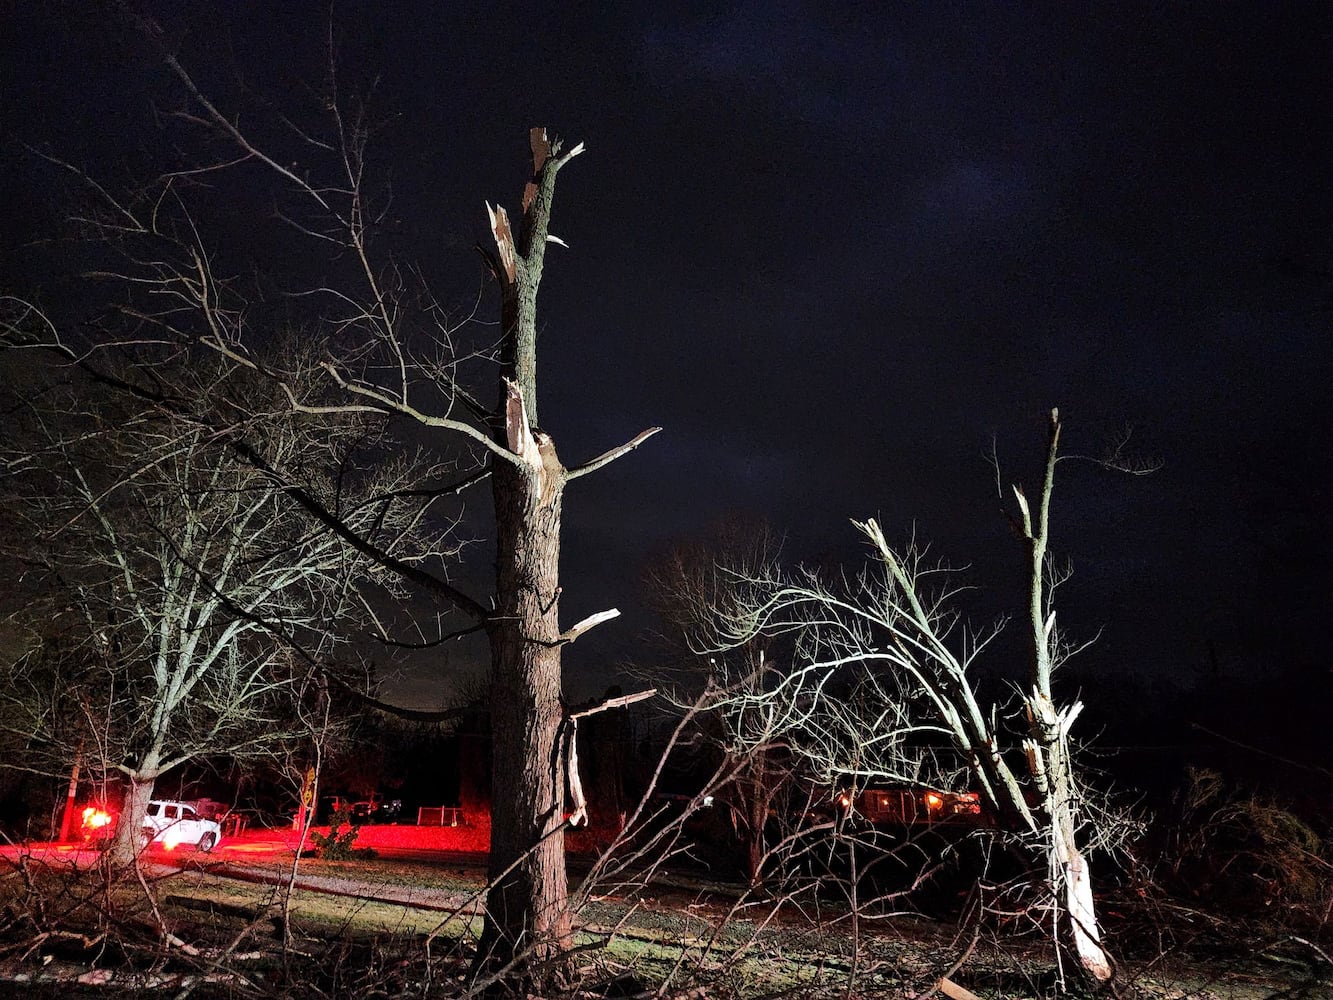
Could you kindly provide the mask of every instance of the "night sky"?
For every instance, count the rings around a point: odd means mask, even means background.
[[[848,518],[878,515],[893,538],[915,531],[941,560],[967,568],[969,610],[982,619],[1021,612],[1021,551],[1001,512],[986,455],[995,438],[1007,481],[1037,482],[1047,411],[1060,406],[1068,451],[1096,454],[1121,427],[1132,425],[1131,452],[1163,463],[1154,477],[1122,478],[1068,462],[1060,468],[1052,543],[1076,573],[1061,591],[1061,621],[1082,639],[1104,629],[1081,669],[1173,691],[1222,677],[1328,675],[1323,632],[1330,600],[1329,324],[1333,314],[1333,217],[1327,149],[1333,148],[1333,6],[1325,4],[730,4],[608,4],[596,15],[508,4],[394,3],[333,5],[344,93],[378,80],[371,104],[386,121],[373,162],[393,184],[396,246],[417,261],[445,301],[470,302],[483,278],[473,244],[487,239],[484,199],[516,206],[527,167],[527,127],[541,124],[589,150],[561,173],[552,229],[571,249],[552,248],[542,290],[541,419],[571,466],[658,424],[666,430],[633,455],[573,485],[567,495],[563,610],[567,623],[614,604],[626,613],[565,653],[571,697],[600,691],[649,626],[637,579],[653,553],[734,511],[766,516],[786,536],[790,557],[852,562],[863,554]],[[178,92],[144,44],[94,5],[5,3],[0,41],[0,193],[11,222],[0,234],[0,284],[60,299],[59,255],[26,246],[57,223],[48,168],[15,145],[22,140],[121,182],[158,138],[150,103]],[[308,100],[300,82],[321,80],[327,5],[236,3],[152,7],[183,62],[225,107],[239,80],[276,103]],[[441,697],[440,680],[421,666],[391,681],[388,693],[426,704]]]

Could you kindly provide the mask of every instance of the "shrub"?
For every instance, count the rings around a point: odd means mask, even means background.
[[[1225,908],[1250,913],[1263,909],[1281,918],[1319,918],[1333,899],[1333,851],[1305,821],[1274,801],[1229,790],[1216,772],[1191,768],[1182,801],[1180,830],[1171,871],[1193,895]]]
[[[345,804],[337,809],[331,817],[328,832],[324,834],[311,830],[310,838],[314,845],[314,854],[322,860],[341,861],[369,858],[373,858],[376,852],[370,848],[355,848],[354,843],[358,836],[360,830],[350,822],[350,806]]]

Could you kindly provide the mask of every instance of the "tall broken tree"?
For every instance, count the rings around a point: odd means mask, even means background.
[[[503,461],[493,461],[491,479],[496,518],[496,609],[485,621],[492,657],[490,702],[493,739],[493,809],[487,917],[476,968],[493,972],[529,948],[544,961],[568,947],[571,934],[563,842],[565,775],[560,745],[564,717],[561,696],[561,648],[588,629],[614,615],[614,610],[590,616],[564,632],[559,626],[561,510],[566,483],[603,466],[643,442],[656,428],[578,468],[566,469],[558,458],[553,438],[537,426],[536,304],[547,242],[558,242],[548,231],[557,171],[584,150],[581,143],[562,153],[559,140],[548,140],[545,129],[533,128],[530,134],[533,174],[523,193],[521,224],[515,234],[503,207],[488,208],[496,251],[486,255],[501,289],[502,343],[499,401],[504,423],[496,428],[497,441],[507,450]]]
[[[1097,980],[1110,979],[1111,967],[1099,937],[1088,859],[1078,846],[1079,795],[1070,754],[1070,728],[1082,709],[1080,701],[1058,707],[1052,689],[1055,612],[1050,606],[1046,590],[1049,519],[1061,428],[1058,409],[1050,410],[1048,444],[1042,487],[1034,511],[1020,486],[1012,488],[1020,509],[1018,528],[1027,547],[1029,588],[1026,622],[1030,653],[1030,688],[1024,695],[1030,734],[1024,744],[1028,767],[1039,797],[1052,891],[1063,897],[1063,905],[1056,912],[1083,968]]]

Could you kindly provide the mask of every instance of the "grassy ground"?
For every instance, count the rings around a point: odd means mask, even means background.
[[[306,861],[286,911],[284,887],[257,879],[282,876],[281,869],[245,871],[233,864],[190,865],[176,871],[150,866],[144,877],[107,884],[98,871],[55,872],[31,865],[0,871],[0,981],[27,975],[23,997],[41,996],[43,974],[72,977],[97,967],[120,975],[96,995],[141,986],[126,974],[157,975],[175,992],[187,976],[196,995],[234,995],[237,991],[367,998],[396,983],[406,991],[429,981],[436,996],[454,993],[479,922],[480,873],[446,865],[380,859],[345,862]],[[845,996],[853,976],[855,997],[903,997],[923,994],[964,948],[955,927],[905,915],[854,924],[845,906],[812,895],[779,908],[759,901],[741,905],[726,889],[653,887],[592,898],[578,913],[578,980],[596,995],[612,983],[622,994],[670,980],[680,988],[704,983],[709,997]],[[1215,958],[1206,965],[1171,956],[1124,965],[1118,996],[1135,1000],[1274,1000],[1278,997],[1333,1000],[1333,983],[1317,981],[1313,967],[1300,969],[1255,955],[1250,962]],[[981,940],[954,979],[985,997],[1009,1000],[1050,995],[1054,986],[1051,957],[1034,944],[1006,940],[1001,944]],[[284,951],[283,912],[290,916]]]

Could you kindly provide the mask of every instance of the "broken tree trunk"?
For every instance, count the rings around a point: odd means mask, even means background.
[[[1049,877],[1064,936],[1071,944],[1085,973],[1103,982],[1112,975],[1110,960],[1100,942],[1088,860],[1077,848],[1077,790],[1070,756],[1069,731],[1082,706],[1078,702],[1058,710],[1052,697],[1054,612],[1047,613],[1044,587],[1050,504],[1058,455],[1060,424],[1058,410],[1052,408],[1043,484],[1036,511],[1031,510],[1022,489],[1014,488],[1021,515],[1020,528],[1027,544],[1029,580],[1028,617],[1031,664],[1031,689],[1025,700],[1029,722],[1029,736],[1025,743],[1029,768],[1042,802]]]
[[[501,322],[499,415],[492,433],[500,456],[493,459],[491,480],[497,528],[495,607],[484,622],[491,647],[490,701],[493,745],[492,834],[485,924],[473,968],[474,985],[506,981],[508,986],[560,973],[562,956],[572,943],[563,839],[565,768],[562,752],[564,713],[561,685],[561,649],[598,624],[616,616],[614,609],[590,615],[563,633],[559,628],[559,568],[561,513],[565,485],[627,454],[661,428],[652,428],[583,465],[566,470],[557,455],[554,440],[537,425],[536,304],[547,242],[562,242],[548,232],[557,170],[583,151],[582,143],[563,153],[559,142],[537,127],[530,132],[533,174],[524,191],[522,220],[516,232],[503,208],[487,206],[496,251],[485,252],[501,290]]]
[[[548,141],[544,128],[530,130],[533,175],[524,191],[521,226],[515,234],[503,207],[487,208],[497,251],[488,257],[501,290],[502,339],[499,404],[504,423],[493,431],[513,458],[493,461],[491,478],[496,521],[496,606],[486,625],[491,649],[490,702],[492,726],[492,832],[485,925],[473,969],[476,979],[520,973],[558,958],[572,944],[563,833],[564,771],[560,748],[562,722],[559,560],[562,498],[567,476],[551,438],[536,428],[536,307],[557,170],[582,150],[581,144],[562,157],[559,142]]]

